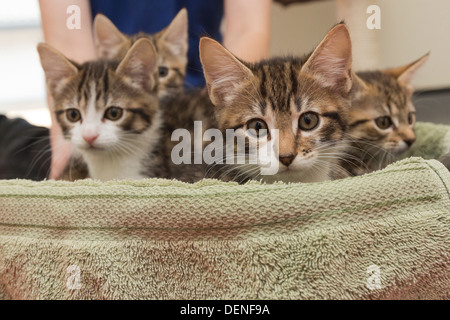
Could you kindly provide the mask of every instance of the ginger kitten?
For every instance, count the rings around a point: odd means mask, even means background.
[[[378,71],[358,72],[355,78],[355,83],[352,92],[352,105],[349,115],[349,126],[348,135],[352,143],[348,150],[348,154],[343,159],[341,165],[352,175],[359,175],[383,168],[411,147],[415,140],[414,126],[416,121],[415,108],[411,100],[413,92],[411,81],[416,72],[428,60],[428,54],[407,65],[396,68]]]
[[[237,136],[246,138],[246,150],[270,143],[277,148],[262,162],[280,165],[274,175],[261,175],[262,164],[231,165],[235,171],[227,170],[226,175],[233,180],[243,182],[249,179],[261,179],[268,182],[278,181],[293,182],[317,182],[331,179],[332,173],[340,169],[338,159],[347,146],[346,136],[348,111],[350,107],[352,80],[351,64],[352,60],[350,35],[345,24],[341,23],[332,28],[310,57],[276,58],[252,64],[241,61],[217,42],[209,38],[202,38],[200,42],[200,54],[210,98],[214,105],[219,128],[224,132],[228,129],[234,129]]]
[[[147,39],[139,39],[132,46],[122,60],[115,61],[99,60],[79,65],[69,60],[49,45],[39,43],[38,50],[47,81],[48,90],[52,97],[53,104],[52,109],[62,129],[65,138],[72,143],[77,154],[73,160],[82,163],[77,166],[77,175],[88,173],[91,178],[102,180],[121,179],[137,179],[159,175],[164,176],[166,165],[159,155],[159,147],[161,119],[158,98],[158,80],[155,75],[158,67],[158,57],[152,43]],[[71,177],[70,166],[68,166],[66,176]],[[84,163],[86,172],[82,171]]]
[[[187,64],[188,38],[188,18],[186,9],[182,9],[167,27],[155,34],[139,33],[135,35],[128,36],[119,31],[113,23],[108,18],[101,14],[97,15],[94,20],[94,37],[99,58],[108,59],[122,59],[133,44],[139,39],[144,38],[151,40],[158,54],[158,67],[157,71],[159,78],[158,90],[160,98],[183,90]]]

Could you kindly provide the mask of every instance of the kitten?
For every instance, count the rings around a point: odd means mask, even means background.
[[[313,182],[329,180],[333,171],[338,169],[337,155],[341,154],[347,145],[345,138],[347,127],[347,114],[350,107],[350,91],[352,87],[351,64],[352,60],[350,35],[345,24],[341,23],[332,28],[309,58],[276,58],[252,64],[241,61],[217,42],[209,38],[202,38],[200,42],[200,55],[210,97],[215,107],[219,130],[234,129],[237,136],[246,137],[246,150],[268,139],[279,151],[273,152],[263,162],[280,165],[276,174],[261,176],[263,165],[235,165],[236,173],[231,173],[231,179],[243,182],[249,179],[261,179],[267,182],[279,181],[292,182]],[[272,135],[272,129],[278,129],[279,136]],[[269,130],[266,134],[263,129]]]
[[[167,27],[158,33],[153,34],[139,33],[132,36],[128,36],[119,31],[111,21],[103,15],[97,14],[94,20],[94,37],[99,57],[107,59],[122,59],[130,48],[138,39],[145,38],[150,39],[153,43],[159,56],[158,61],[158,68],[159,82],[158,89],[160,97],[180,92],[183,89],[187,63],[188,39],[188,24],[187,9],[182,9]]]
[[[416,119],[414,106],[411,100],[413,89],[411,85],[411,80],[418,69],[428,60],[428,54],[415,61],[402,67],[380,71],[358,72],[356,76],[352,93],[352,105],[349,115],[349,128],[348,135],[352,141],[347,154],[343,159],[341,165],[352,175],[359,175],[381,169],[393,161],[398,156],[408,150],[415,141],[414,127]]]
[[[103,15],[99,14],[94,18],[94,37],[98,54],[101,59],[114,60],[120,60],[124,58],[131,46],[140,39],[145,38],[150,40],[158,52],[158,67],[155,72],[158,79],[158,96],[161,98],[178,93],[183,90],[187,61],[188,37],[188,28],[187,13],[186,9],[182,9],[173,20],[170,25],[161,31],[155,34],[140,33],[133,36],[127,36],[120,32],[110,20]],[[73,156],[70,160],[59,180],[69,180],[73,181],[89,177],[87,166],[79,156]]]
[[[126,178],[137,179],[159,175],[163,177],[166,170],[166,163],[161,158],[159,148],[161,118],[157,93],[158,81],[156,74],[158,57],[152,43],[147,39],[141,39],[135,42],[121,61],[110,61],[102,60],[90,62],[79,65],[67,59],[59,52],[46,44],[38,44],[38,51],[46,77],[48,89],[53,101],[52,107],[65,138],[69,140],[86,165],[90,177],[101,180],[122,179]]]
[[[167,159],[170,170],[170,177],[185,182],[193,183],[207,177],[214,178],[208,164],[204,162],[202,157],[200,163],[195,163],[195,154],[197,150],[200,156],[202,156],[202,152],[209,143],[203,139],[206,130],[213,128],[217,128],[217,123],[215,119],[214,108],[209,98],[207,90],[198,88],[200,89],[187,90],[180,94],[164,98],[160,100],[161,107],[164,121],[163,126],[163,143],[166,148],[165,158]],[[181,157],[186,153],[190,163],[181,163],[177,164],[173,161],[175,157]],[[174,131],[182,129],[188,137],[178,138],[173,138]],[[188,138],[187,145],[189,150],[177,150],[176,146]],[[201,130],[197,129],[197,133],[194,124],[196,122],[201,122]],[[199,150],[194,149],[196,145],[200,146]],[[215,165],[214,170],[220,168]]]

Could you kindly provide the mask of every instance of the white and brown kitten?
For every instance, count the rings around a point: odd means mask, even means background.
[[[343,159],[341,165],[352,175],[359,175],[381,169],[395,160],[412,146],[415,140],[414,126],[416,121],[415,108],[411,100],[413,92],[411,81],[416,72],[428,60],[428,54],[407,65],[396,68],[378,71],[360,72],[356,73],[352,95],[352,105],[349,115],[349,125],[348,136],[352,142],[347,154]]]
[[[155,34],[140,33],[132,36],[128,36],[121,33],[109,19],[99,13],[94,20],[94,38],[100,60],[104,59],[121,61],[124,58],[132,46],[140,39],[146,39],[152,42],[154,48],[157,52],[157,68],[150,71],[155,73],[150,76],[153,78],[158,78],[156,90],[159,98],[165,98],[169,96],[177,94],[183,90],[187,61],[188,37],[188,26],[187,13],[186,9],[182,9],[173,20],[170,25],[161,31]],[[83,157],[78,154],[72,156],[62,175],[59,179],[64,180],[77,180],[89,177],[95,178],[98,174],[89,174],[90,170],[88,169]],[[126,142],[122,142],[122,148],[129,148],[134,149],[132,142],[128,147]],[[109,177],[119,178],[119,176],[108,174]],[[165,176],[166,171],[165,169],[159,175]],[[120,177],[131,177],[131,175],[125,174]]]
[[[186,9],[182,9],[167,27],[155,34],[139,33],[135,35],[128,36],[119,31],[113,23],[108,18],[103,15],[99,14],[94,18],[94,37],[99,58],[108,59],[122,59],[133,44],[138,40],[142,38],[146,38],[152,41],[158,54],[158,71],[159,81],[158,88],[159,96],[162,97],[180,92],[184,86],[184,81],[188,59],[187,57],[188,45],[188,17]]]
[[[52,109],[62,129],[65,138],[73,144],[77,155],[74,159],[80,161],[77,156],[81,156],[81,163],[85,163],[89,177],[101,180],[122,179],[128,178],[133,179],[165,175],[167,165],[159,154],[161,118],[158,97],[158,80],[156,76],[158,65],[158,56],[151,41],[144,38],[135,42],[122,60],[115,61],[99,60],[80,65],[67,59],[55,49],[45,44],[39,44],[38,49],[42,66],[45,72],[48,89],[53,101]],[[70,165],[65,175],[70,177]]]
[[[245,137],[249,148],[256,145],[263,140],[273,140],[279,153],[272,152],[270,158],[263,161],[278,162],[279,170],[273,175],[260,176],[260,165],[235,165],[236,173],[227,172],[231,179],[243,182],[249,179],[261,179],[268,182],[278,181],[293,182],[317,182],[331,179],[333,171],[340,170],[338,159],[347,146],[346,133],[351,99],[352,77],[351,67],[352,63],[351,42],[347,27],[342,23],[331,29],[309,58],[304,57],[292,58],[276,58],[252,64],[241,61],[217,42],[209,38],[202,38],[200,42],[200,54],[210,98],[215,106],[215,111],[219,127],[224,133],[226,129],[234,129],[237,136]],[[270,132],[274,129],[278,129],[278,137],[273,137]],[[261,132],[265,129],[269,130],[266,134]]]

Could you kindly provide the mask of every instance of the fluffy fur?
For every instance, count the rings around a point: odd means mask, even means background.
[[[257,121],[266,125],[268,130],[278,129],[279,137],[268,135],[265,143],[274,143],[278,148],[278,155],[274,152],[261,162],[279,163],[279,171],[273,175],[261,175],[262,165],[234,165],[222,175],[241,182],[251,179],[262,179],[268,182],[278,181],[293,182],[312,182],[330,180],[333,171],[339,170],[338,158],[346,147],[347,114],[350,107],[350,90],[352,86],[351,65],[351,43],[348,31],[344,24],[338,24],[329,32],[310,57],[286,58],[276,58],[252,64],[241,61],[215,41],[208,38],[202,38],[200,44],[200,54],[210,98],[214,105],[219,128],[224,132],[228,129],[234,129],[237,136],[246,137],[246,151],[263,141],[249,133],[249,127]],[[307,114],[318,119],[317,125],[310,130],[301,129],[300,122]],[[235,158],[243,154],[234,154]]]
[[[415,122],[415,109],[411,99],[413,91],[411,84],[412,77],[428,58],[427,54],[413,63],[397,68],[379,71],[361,72],[356,74],[352,94],[352,105],[349,115],[349,125],[348,136],[352,143],[348,150],[348,154],[342,161],[341,165],[352,175],[358,175],[381,169],[394,160],[411,147],[415,140],[414,126]]]
[[[203,162],[200,164],[195,164],[194,157],[195,150],[194,145],[195,140],[198,140],[196,145],[201,146],[201,152],[208,145],[208,141],[203,141],[204,132],[211,128],[217,128],[217,123],[215,119],[214,107],[208,96],[208,92],[204,89],[197,89],[193,90],[188,90],[175,96],[171,96],[161,100],[161,106],[164,121],[163,126],[163,138],[162,142],[165,147],[165,157],[169,166],[170,173],[170,177],[179,180],[192,183],[208,177],[211,178],[219,178],[218,172],[219,166],[212,167]],[[175,164],[172,160],[172,149],[182,141],[172,141],[172,133],[176,130],[181,128],[187,130],[191,139],[189,152],[190,164]],[[202,131],[195,136],[194,129],[194,125],[195,121],[201,121],[202,127]]]
[[[79,65],[66,59],[60,52],[45,44],[39,44],[38,49],[53,103],[53,111],[62,129],[65,138],[73,144],[77,155],[73,160],[78,167],[74,175],[78,179],[86,167],[90,177],[103,180],[130,178],[136,179],[155,176],[164,176],[167,171],[165,162],[158,156],[160,136],[161,118],[157,93],[158,80],[154,75],[157,68],[157,55],[152,43],[146,39],[139,39],[130,49],[121,61],[112,61],[100,60]],[[72,180],[72,167],[68,166],[63,178]]]
[[[94,37],[99,57],[107,59],[122,59],[133,44],[138,40],[142,38],[149,39],[153,44],[158,54],[158,68],[156,71],[159,77],[158,92],[160,97],[178,93],[182,90],[186,73],[188,44],[188,18],[186,9],[182,9],[168,26],[159,32],[154,34],[140,33],[130,36],[121,33],[109,19],[103,15],[99,14],[94,18]]]

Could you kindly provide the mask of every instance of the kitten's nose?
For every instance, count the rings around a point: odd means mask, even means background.
[[[405,139],[404,142],[409,146],[407,147],[411,147],[414,142],[415,142],[415,138],[411,138],[413,139]]]
[[[90,145],[92,145],[98,137],[98,135],[90,135],[88,136],[83,136],[83,139]]]
[[[287,167],[292,163],[296,156],[296,155],[281,156],[281,154],[279,157],[279,161],[284,165]]]

